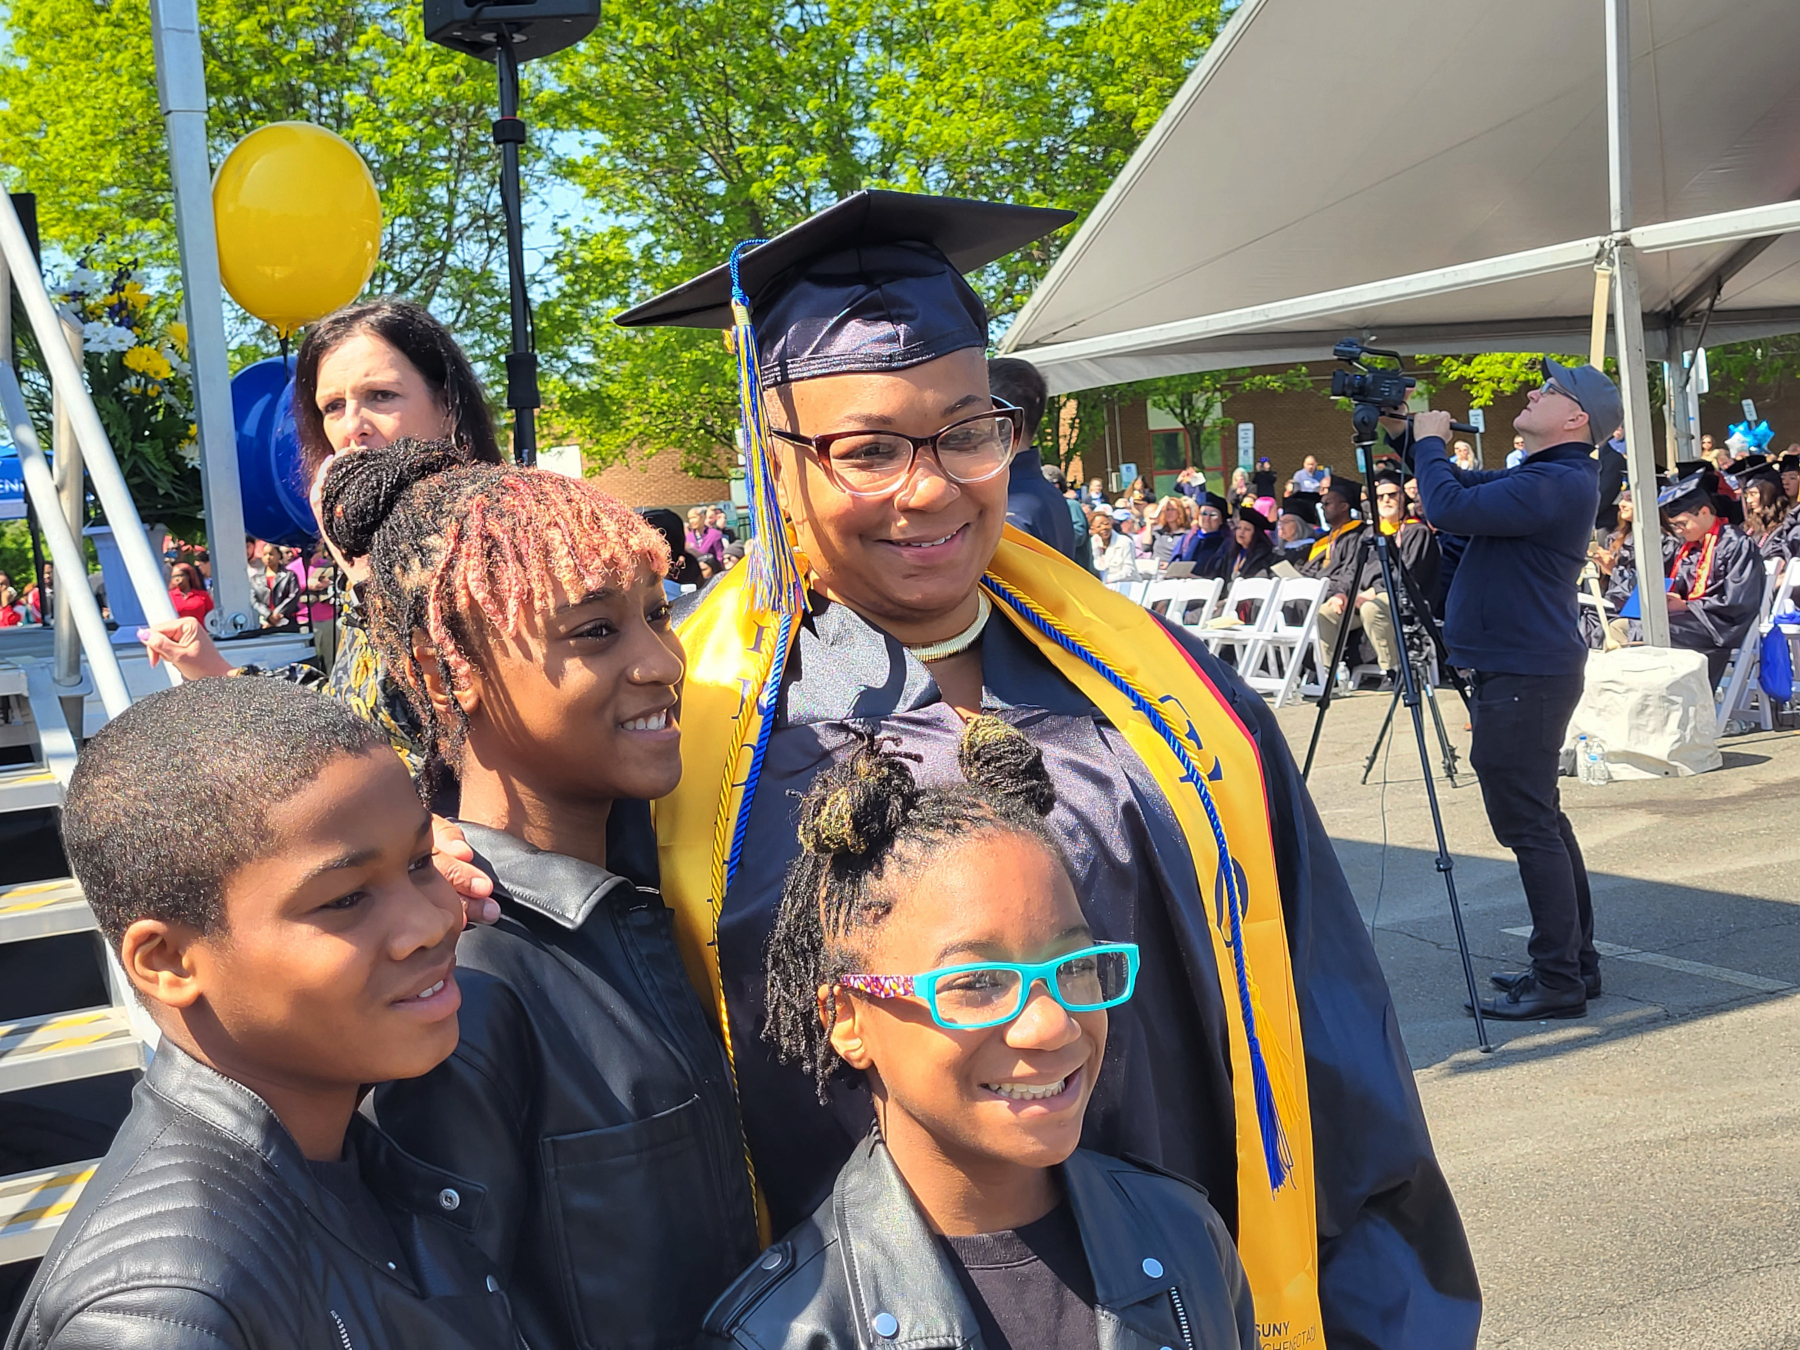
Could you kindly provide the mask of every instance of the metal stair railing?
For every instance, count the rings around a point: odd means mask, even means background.
[[[71,350],[27,238],[9,197],[0,202],[0,259],[18,289],[55,391],[64,401],[93,489],[112,528],[138,601],[150,622],[168,622],[176,617],[163,574],[85,382],[81,366]],[[32,473],[26,471],[27,489],[42,522],[61,514],[53,485],[48,492],[31,490]],[[16,412],[9,398],[5,414],[17,438],[20,425],[30,425],[21,394]],[[86,567],[83,559],[64,577],[86,578]],[[84,627],[81,634],[91,657],[97,657],[96,647]],[[34,435],[30,438],[41,467],[44,463]],[[15,374],[10,382],[13,393],[19,393]],[[45,483],[51,483],[45,466]],[[21,463],[26,459],[21,443]]]
[[[124,712],[132,701],[97,600],[86,583],[87,571],[84,548],[64,515],[49,464],[42,451],[17,376],[10,364],[0,359],[0,402],[19,458],[28,497],[34,507],[51,554],[60,592],[66,592],[69,611],[86,652],[94,683],[109,718]],[[59,343],[63,340],[59,328],[54,335]],[[70,728],[79,738],[81,727]],[[163,602],[170,605],[165,591]]]

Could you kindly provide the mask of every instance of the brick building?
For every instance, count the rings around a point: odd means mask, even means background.
[[[703,478],[683,472],[677,451],[661,451],[633,458],[629,463],[611,465],[589,475],[600,488],[632,507],[668,507],[684,514],[690,506],[728,502],[731,498],[730,482],[723,478]]]

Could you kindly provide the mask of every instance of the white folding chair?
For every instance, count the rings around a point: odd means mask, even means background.
[[[1722,737],[1726,726],[1741,715],[1756,714],[1763,731],[1773,730],[1772,702],[1761,688],[1757,676],[1759,670],[1761,641],[1769,627],[1777,596],[1783,589],[1783,562],[1777,558],[1765,561],[1765,585],[1757,621],[1750,626],[1733,658],[1716,710],[1717,732]]]
[[[1222,579],[1189,577],[1158,580],[1151,583],[1141,602],[1144,607],[1161,612],[1173,623],[1190,628],[1199,628],[1211,617],[1223,587]]]
[[[1277,592],[1264,606],[1269,621],[1262,626],[1261,642],[1239,670],[1250,687],[1267,696],[1273,694],[1272,707],[1280,708],[1295,693],[1307,655],[1316,635],[1318,615],[1328,584],[1325,578],[1293,578],[1280,581]],[[1298,616],[1290,618],[1290,610],[1299,610]]]
[[[1272,602],[1280,583],[1274,578],[1238,579],[1233,581],[1218,618],[1242,617],[1241,610],[1246,604],[1252,608],[1251,617],[1240,625],[1229,627],[1206,627],[1198,630],[1204,642],[1215,655],[1221,655],[1226,647],[1236,652],[1236,664],[1240,671],[1252,669],[1259,654],[1262,635],[1273,619],[1276,607]]]
[[[1135,603],[1143,604],[1144,596],[1152,582],[1147,580],[1130,581],[1105,583],[1107,587],[1127,597]]]

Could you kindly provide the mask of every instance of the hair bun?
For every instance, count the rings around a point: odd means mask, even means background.
[[[1017,728],[991,715],[983,714],[970,721],[964,729],[957,750],[958,766],[965,778],[977,789],[993,797],[1015,800],[1040,816],[1047,816],[1056,803],[1056,795],[1040,751]]]
[[[809,852],[821,855],[842,854],[861,855],[880,850],[896,833],[917,799],[918,787],[906,756],[881,750],[879,741],[873,739],[845,761],[820,775],[802,799],[799,822],[799,842]]]
[[[408,436],[379,449],[343,451],[330,461],[321,492],[322,525],[330,541],[348,559],[370,554],[374,536],[408,490],[421,480],[472,460],[447,440],[422,441]]]

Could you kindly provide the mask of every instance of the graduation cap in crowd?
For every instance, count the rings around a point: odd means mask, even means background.
[[[1781,479],[1780,470],[1762,455],[1754,455],[1734,469],[1734,475],[1740,488],[1746,487],[1751,483],[1759,480],[1772,482],[1779,486]]]
[[[1707,461],[1703,459],[1678,460],[1675,465],[1675,473],[1678,479],[1713,472],[1713,466]]]
[[[1697,473],[1683,477],[1659,492],[1657,500],[1658,507],[1672,515],[1695,511],[1703,507],[1716,511],[1716,506],[1711,493],[1706,486],[1705,475]]]
[[[1781,473],[1800,471],[1800,454],[1790,454],[1782,454],[1778,462],[1778,468]]]
[[[742,442],[751,501],[753,603],[764,612],[793,613],[804,603],[801,584],[775,496],[770,439],[762,392],[781,384],[829,375],[899,371],[966,349],[984,350],[988,341],[987,310],[962,276],[1060,228],[1076,218],[1068,211],[867,189],[847,197],[774,238],[740,243],[724,263],[616,317],[622,327],[673,326],[727,329],[738,364]]]
[[[1273,528],[1273,522],[1248,502],[1240,503],[1236,515],[1237,519],[1250,523],[1258,529],[1263,531],[1267,531]]]
[[[1339,496],[1353,507],[1360,506],[1363,496],[1363,484],[1358,480],[1342,475],[1334,474],[1323,491]]]
[[[1224,516],[1228,516],[1230,512],[1229,504],[1226,498],[1209,490],[1205,494],[1202,504],[1214,507]]]

